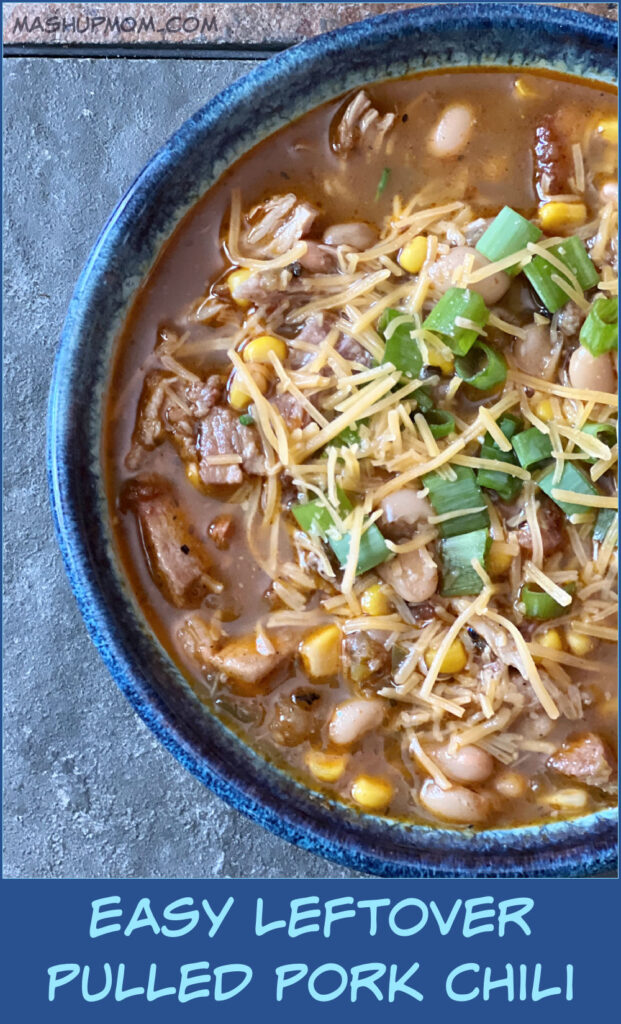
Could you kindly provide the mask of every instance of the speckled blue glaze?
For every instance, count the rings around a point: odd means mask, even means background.
[[[48,433],[48,468],[53,515],[66,569],[89,633],[121,690],[150,729],[184,766],[226,801],[283,838],[337,862],[380,875],[420,877],[581,876],[612,869],[616,863],[616,814],[610,810],[567,823],[469,834],[449,829],[431,828],[367,816],[315,794],[263,760],[204,708],[148,629],[124,581],[112,547],[99,459],[103,396],[109,374],[113,344],[136,289],[152,265],[159,248],[188,209],[233,161],[258,141],[321,102],[366,82],[433,68],[468,65],[546,67],[612,83],[616,70],[616,25],[581,13],[521,4],[442,5],[386,15],[313,39],[274,57],[240,79],[186,122],[153,158],[107,222],[82,273],[70,305],[56,361],[50,399]]]

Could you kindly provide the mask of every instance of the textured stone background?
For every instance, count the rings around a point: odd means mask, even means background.
[[[11,877],[169,877],[234,876],[347,877],[350,873],[280,841],[229,808],[197,782],[153,738],[121,696],[87,636],[65,576],[53,536],[44,469],[46,403],[53,359],[71,291],[101,225],[147,159],[172,131],[212,95],[250,68],[250,62],[61,60],[13,58],[5,61],[5,341],[4,440],[5,525],[4,874]]]
[[[157,743],[124,701],[92,647],[74,602],[53,537],[44,466],[46,405],[52,364],[64,315],[75,281],[101,225],[142,166],[164,139],[205,101],[251,67],[252,61],[133,60],[13,57],[4,61],[5,195],[4,513],[5,517],[4,702],[4,874],[10,877],[280,877],[350,877],[354,875],[274,838],[211,795]]]

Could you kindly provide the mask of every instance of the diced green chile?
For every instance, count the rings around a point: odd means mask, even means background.
[[[390,363],[407,376],[414,379],[418,378],[423,365],[422,358],[417,342],[411,336],[411,332],[416,329],[416,325],[410,316],[400,324],[392,332],[387,332],[387,328],[394,319],[408,316],[401,311],[390,308],[383,312],[378,323],[378,330],[385,342],[385,350],[382,363]]]
[[[465,356],[479,336],[479,331],[458,326],[454,321],[460,317],[470,320],[483,329],[489,319],[489,311],[479,293],[463,288],[454,287],[447,290],[423,322],[424,327],[439,335],[455,355]]]
[[[579,336],[580,344],[585,348],[595,357],[618,348],[618,299],[616,296],[609,299],[598,299],[594,302],[582,327]]]
[[[478,390],[485,391],[492,390],[505,382],[507,375],[507,363],[503,355],[495,349],[479,339],[472,346],[466,356],[456,357],[455,362],[455,372],[465,383]]]
[[[440,544],[442,564],[442,577],[441,592],[442,596],[460,596],[477,594],[482,590],[483,584],[481,578],[472,566],[472,560],[476,558],[484,569],[491,540],[488,529],[479,529],[471,532],[444,538]]]
[[[476,245],[476,249],[493,263],[524,249],[529,242],[536,242],[542,237],[542,231],[535,225],[510,208],[505,206],[494,219]],[[505,273],[512,276],[519,272],[520,266],[518,264],[505,269]]]
[[[513,436],[512,443],[520,466],[527,469],[551,457],[552,453],[552,446],[549,436],[544,434],[535,427],[534,427]]]
[[[560,479],[557,483],[553,482],[555,467],[549,467],[537,481],[538,485],[565,513],[568,517],[573,515],[592,511],[592,507],[565,501],[554,497],[552,491],[557,490],[564,490],[587,495],[596,495],[600,493],[597,488],[581,469],[575,463],[565,462]]]
[[[435,473],[430,473],[423,476],[423,482],[429,493],[429,499],[437,516],[458,510],[485,506],[485,500],[477,483],[473,470],[468,467],[452,466],[458,479],[449,481]],[[485,508],[480,511],[444,521],[438,524],[440,535],[445,538],[477,530],[489,526],[489,512]]]

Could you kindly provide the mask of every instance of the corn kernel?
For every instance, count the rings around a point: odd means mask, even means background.
[[[247,308],[250,304],[249,300],[237,298],[235,294],[236,289],[247,280],[251,275],[251,270],[246,268],[241,268],[231,272],[227,277],[226,280],[231,296],[237,305],[243,308]]]
[[[553,420],[554,414],[551,402],[549,399],[541,399],[535,406],[535,413],[542,421],[547,422]]]
[[[195,462],[186,463],[185,470],[188,481],[197,489],[201,487],[198,469],[198,464]]]
[[[334,624],[319,628],[309,635],[301,644],[300,652],[305,669],[309,676],[316,678],[321,678],[337,674],[339,667],[341,635],[339,628]]]
[[[557,629],[551,628],[541,635],[536,637],[537,642],[541,645],[547,648],[558,651],[562,651],[564,646],[562,637],[560,633]]]
[[[549,794],[542,798],[543,802],[557,809],[572,811],[577,811],[586,807],[587,803],[587,794],[585,790],[580,788],[565,788]]]
[[[505,543],[497,540],[493,540],[490,546],[489,552],[486,559],[486,568],[490,576],[497,577],[504,575],[509,569],[513,560],[513,556],[505,550]]]
[[[370,616],[380,616],[389,614],[392,609],[392,603],[385,589],[381,584],[377,583],[370,586],[361,595],[360,602],[363,612]]]
[[[401,267],[409,273],[414,274],[418,273],[421,269],[424,263],[427,252],[427,238],[423,236],[417,236],[405,245],[402,249],[398,257],[398,261]]]
[[[427,343],[426,348],[426,363],[430,366],[437,367],[441,373],[447,375],[452,373],[454,368],[454,360],[446,356],[431,345]]]
[[[390,782],[384,778],[365,775],[360,775],[354,780],[351,791],[352,799],[365,809],[372,811],[378,811],[387,807],[394,795],[394,789]]]
[[[250,404],[252,399],[241,383],[238,381],[237,377],[234,373],[229,381],[228,394],[228,401],[232,408],[238,411],[244,411]]]
[[[618,145],[618,119],[610,117],[600,121],[597,128],[598,135],[611,144]]]
[[[255,338],[246,345],[243,350],[242,355],[245,362],[270,363],[269,355],[272,351],[281,362],[287,357],[287,345],[283,340],[277,337],[269,335],[262,335]]]
[[[319,781],[328,783],[337,781],[344,772],[348,759],[348,755],[344,754],[333,754],[312,750],[307,753],[305,760],[307,766],[310,771]]]
[[[464,669],[468,660],[468,656],[465,648],[461,640],[456,639],[450,646],[443,659],[440,669],[440,674],[456,674]],[[431,647],[425,653],[425,661],[428,667],[430,667],[437,652],[437,648]]]
[[[521,77],[516,79],[514,86],[516,93],[523,99],[534,99],[540,97],[541,93],[535,84],[531,79]]]
[[[543,230],[552,233],[567,228],[580,226],[585,223],[587,215],[586,206],[582,203],[549,202],[539,207],[539,217]]]
[[[579,657],[584,657],[590,653],[594,647],[593,639],[585,634],[582,633],[570,627],[566,632],[566,641],[571,653]]]

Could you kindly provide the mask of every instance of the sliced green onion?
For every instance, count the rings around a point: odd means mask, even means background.
[[[607,509],[603,508],[599,510],[595,524],[593,535],[593,540],[601,543],[605,538],[611,525],[617,518],[617,511],[614,509]]]
[[[444,597],[477,594],[482,590],[483,582],[472,566],[473,559],[477,559],[484,569],[490,542],[490,535],[488,529],[478,529],[471,532],[449,537],[441,541],[442,577],[441,593]]]
[[[391,168],[386,167],[383,171],[380,178],[377,188],[375,196],[376,202],[380,197],[384,191],[388,183],[391,173]]]
[[[361,438],[358,427],[353,427],[349,426],[344,428],[341,432],[326,445],[326,447],[337,446],[335,447],[349,446],[360,443]],[[368,419],[359,421],[359,425],[363,425],[367,423]]]
[[[481,340],[477,340],[466,355],[455,359],[455,371],[459,377],[472,387],[478,390],[485,391],[492,390],[505,382],[507,374],[507,362],[502,354]]]
[[[413,396],[416,400],[419,409],[425,416],[434,409],[434,401],[427,388],[423,387],[419,387],[415,392]]]
[[[538,255],[524,268],[524,274],[548,310],[553,313],[562,308],[569,300],[569,294],[552,280],[552,275],[563,276],[549,261]],[[577,236],[573,236],[550,248],[549,252],[562,261],[576,277],[581,288],[585,291],[595,286],[599,280],[599,276],[587,253],[584,243]]]
[[[437,440],[445,437],[451,434],[455,428],[455,417],[447,410],[436,408],[430,410],[424,414],[432,435]]]
[[[254,425],[254,420],[251,414],[242,414],[239,418],[240,423],[245,426],[249,426]]]
[[[514,435],[523,429],[523,421],[519,416],[510,413],[506,413],[501,415],[497,422],[498,427],[507,439],[511,440]],[[484,444],[488,445],[492,445],[496,448],[498,448],[494,439],[491,434],[486,433],[484,440]],[[505,454],[511,455],[511,452]]]
[[[559,489],[587,495],[596,495],[600,493],[584,472],[575,463],[565,462],[559,482],[553,483],[554,467],[549,467],[537,481],[540,488],[565,512],[568,517],[573,515],[592,511],[592,507],[573,503],[554,498],[552,491]]]
[[[335,524],[327,508],[317,499],[311,502],[292,506],[291,510],[297,522],[303,530],[313,536],[318,536],[329,544],[342,567],[347,561],[351,539],[350,533],[339,534]],[[392,556],[379,529],[374,523],[361,536],[356,575],[364,573]],[[339,501],[339,514],[346,515],[352,508],[351,503],[341,488],[337,489]]]
[[[537,242],[542,235],[542,231],[535,225],[510,208],[505,206],[496,217],[476,245],[476,249],[493,263],[524,249],[528,242]],[[509,268],[505,268],[505,272],[511,276],[517,273],[521,267],[517,264]]]
[[[496,491],[504,501],[512,501],[520,491],[523,484],[522,480],[512,475],[483,467],[477,471],[477,482],[480,487]],[[484,443],[481,447],[479,455],[485,459],[492,459],[510,464],[517,464],[514,452],[503,452],[495,443]]]
[[[617,442],[617,429],[613,424],[605,423],[588,422],[580,429],[584,432],[594,437],[610,448],[612,448]],[[591,464],[595,463],[598,459],[584,455],[585,461]]]
[[[463,318],[471,321],[481,328],[488,322],[489,311],[480,295],[468,289],[454,287],[447,290],[427,317],[423,323],[424,327],[438,334],[454,354],[464,356],[478,338],[479,334],[476,330],[460,327],[455,322],[456,318]]]
[[[452,468],[457,476],[457,480],[448,480],[435,473],[426,474],[422,479],[429,492],[429,498],[436,514],[441,515],[463,509],[475,508],[479,509],[485,505],[485,500],[477,483],[473,470],[468,467],[454,466]],[[449,537],[477,530],[489,526],[489,512],[486,507],[481,511],[445,520],[437,525],[442,537]]]
[[[520,591],[519,600],[524,606],[524,614],[528,619],[547,620],[559,617],[567,612],[569,606],[562,606],[552,597],[532,584],[525,584]],[[572,593],[571,585],[561,588]]]
[[[534,427],[515,435],[512,439],[513,447],[520,465],[526,469],[552,456],[552,445],[549,437]]]
[[[398,326],[386,337],[386,330],[390,323],[397,318],[402,318],[406,316],[403,312],[389,307],[382,315],[378,323],[378,330],[385,341],[385,352],[382,360],[383,364],[389,362],[407,376],[414,379],[418,378],[422,367],[422,357],[416,341],[411,336],[411,332],[417,327],[411,317]]]
[[[617,432],[616,428],[613,424],[607,423],[587,422],[581,429],[583,432],[593,436],[609,447],[614,446],[617,442]]]
[[[388,548],[378,527],[373,522],[362,535],[360,541],[358,560],[356,570],[356,575],[361,575],[383,562],[392,557],[392,553]],[[341,566],[346,565],[349,553],[351,538],[350,532],[340,536],[333,536],[328,532],[328,541]]]
[[[580,344],[588,350],[595,357],[612,350],[618,350],[618,297],[607,299],[599,299],[594,302],[582,327],[579,336]]]

